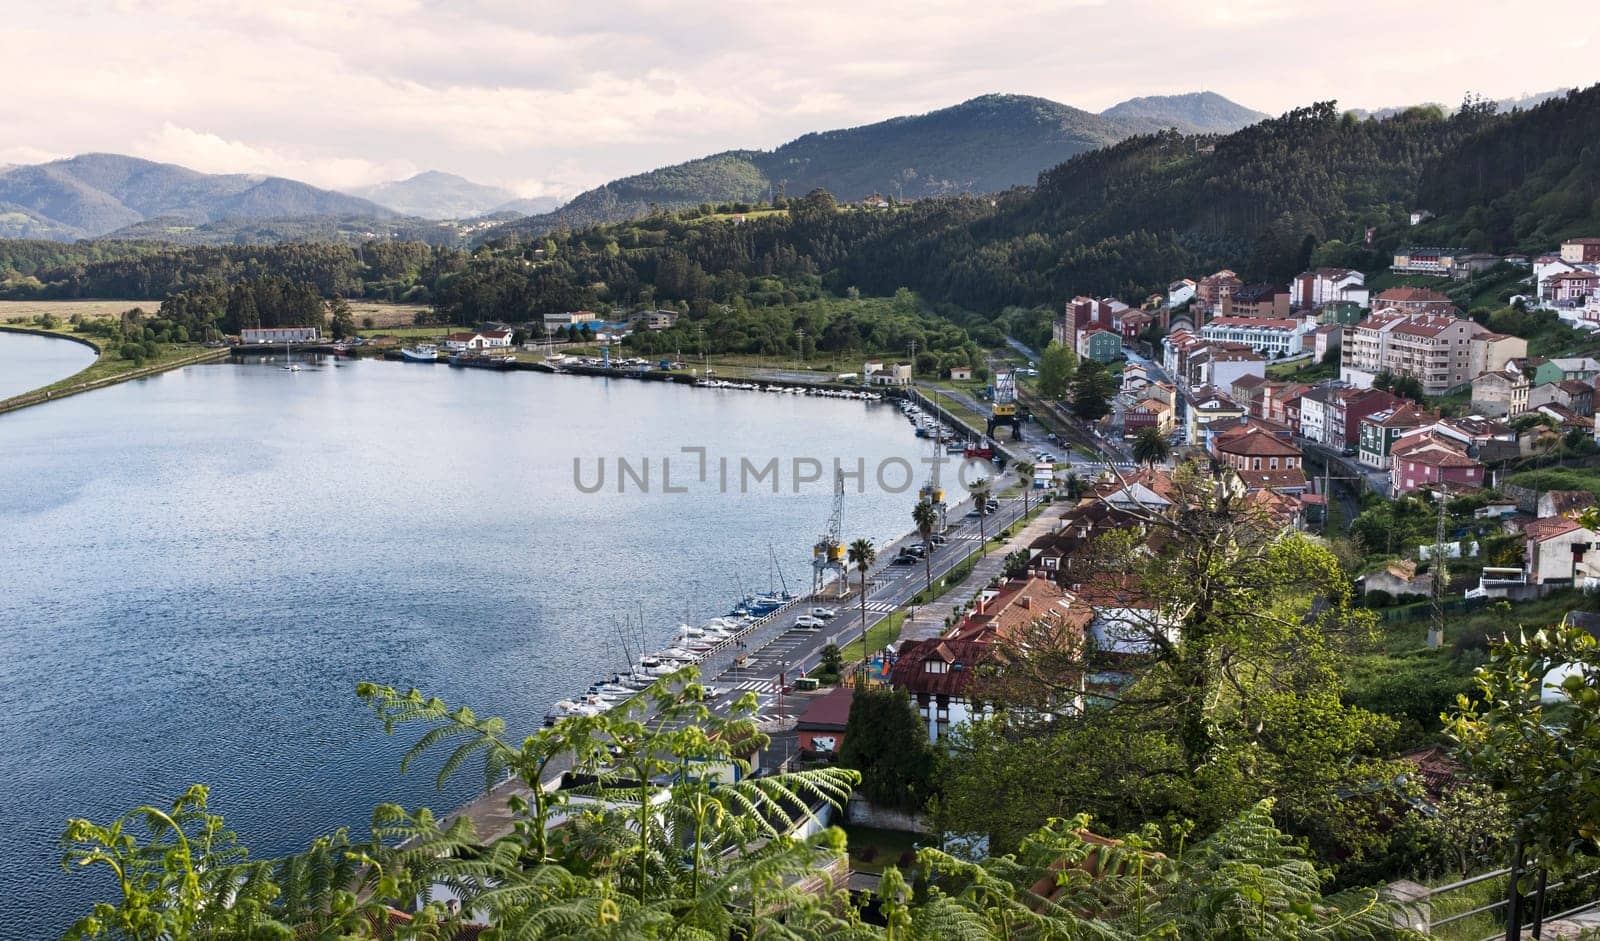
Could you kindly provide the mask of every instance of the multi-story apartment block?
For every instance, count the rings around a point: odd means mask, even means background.
[[[1220,310],[1225,298],[1229,298],[1237,289],[1243,286],[1243,282],[1232,270],[1224,269],[1202,279],[1197,283],[1194,300],[1196,306],[1208,312],[1214,312]]]
[[[1257,283],[1240,286],[1231,296],[1223,299],[1220,312],[1222,316],[1246,318],[1287,318],[1290,312],[1290,291],[1285,287],[1268,283]]]
[[[1310,310],[1329,304],[1344,302],[1353,302],[1359,307],[1368,307],[1369,297],[1362,272],[1339,268],[1319,268],[1299,274],[1291,284],[1291,303],[1295,310]]]
[[[1468,254],[1467,249],[1455,248],[1423,247],[1408,247],[1397,249],[1393,256],[1392,270],[1398,273],[1411,273],[1447,276],[1454,264],[1457,256]]]
[[[1410,313],[1389,309],[1375,313],[1348,330],[1341,346],[1341,379],[1354,386],[1369,387],[1380,372],[1417,378],[1426,395],[1441,395],[1472,380],[1473,339],[1491,332],[1473,321],[1440,311]]]

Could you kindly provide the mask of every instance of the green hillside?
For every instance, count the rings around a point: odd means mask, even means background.
[[[841,199],[854,200],[877,194],[903,201],[965,193],[992,193],[1034,184],[1040,171],[1078,155],[1140,133],[1171,126],[1184,130],[1233,130],[1262,117],[1213,93],[1126,102],[1098,115],[1042,98],[1018,95],[988,95],[922,115],[896,118],[855,128],[807,134],[772,151],[731,151],[621,179],[580,195],[556,212],[511,222],[487,233],[484,240],[515,238],[566,227],[612,222],[709,203],[748,202],[824,189]]]

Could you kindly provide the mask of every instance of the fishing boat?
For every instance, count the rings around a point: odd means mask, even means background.
[[[438,360],[438,348],[432,344],[416,344],[401,349],[402,358],[408,362],[425,362],[432,363]]]

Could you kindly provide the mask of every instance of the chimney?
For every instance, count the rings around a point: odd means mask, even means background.
[[[1031,610],[1031,596],[1025,595],[1019,596],[1018,603],[1019,607],[1025,610]]]

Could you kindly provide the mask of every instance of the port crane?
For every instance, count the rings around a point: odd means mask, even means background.
[[[827,573],[836,572],[840,597],[847,591],[848,581],[846,561],[846,550],[843,542],[842,521],[844,498],[844,478],[842,470],[836,469],[836,473],[831,515],[827,529],[818,539],[813,548],[813,595],[820,594],[825,584]]]
[[[995,372],[991,413],[987,423],[987,436],[991,439],[995,438],[996,428],[1001,425],[1010,425],[1013,441],[1022,441],[1021,420],[1017,401],[1015,369],[1005,368]]]

